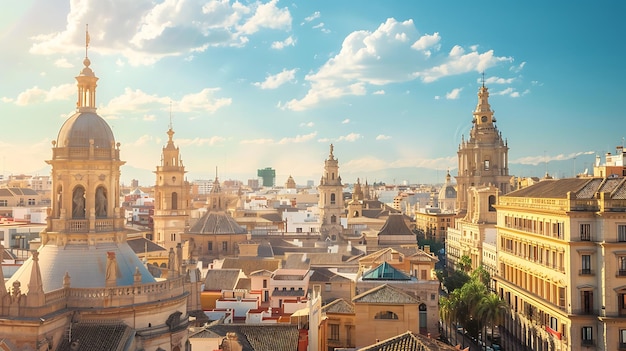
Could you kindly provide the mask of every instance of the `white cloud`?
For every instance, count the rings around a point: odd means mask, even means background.
[[[146,121],[156,121],[156,116],[152,114],[148,115],[144,115],[143,120]]]
[[[378,90],[374,92],[373,91],[373,95],[385,95],[385,90]]]
[[[316,19],[321,17],[321,15],[320,11],[316,11],[311,15],[305,18],[305,22],[310,22]]]
[[[314,122],[310,122],[304,123],[304,122],[300,124],[300,126],[307,127],[312,127],[314,126]]]
[[[243,24],[240,29],[241,32],[247,34],[252,34],[258,31],[262,28],[289,30],[291,28],[292,18],[290,13],[287,8],[280,9],[276,7],[277,0],[272,0],[265,4],[259,4],[254,15]]]
[[[581,152],[577,152],[568,154],[562,154],[547,156],[546,155],[540,156],[528,156],[519,158],[515,160],[511,160],[510,163],[515,164],[540,165],[539,164],[548,162],[553,161],[558,161],[569,160],[577,157],[583,155],[591,155],[595,153],[594,151],[585,151]]]
[[[360,134],[356,133],[351,133],[349,134],[344,136],[340,136],[338,139],[337,137],[337,141],[341,141],[354,142],[363,137]]]
[[[67,100],[76,95],[77,89],[75,84],[62,84],[64,85],[55,86],[47,90],[42,89],[36,86],[28,89],[18,94],[18,96],[14,99],[7,98],[4,102],[14,101],[16,105],[23,106],[39,103],[60,100]]]
[[[391,136],[385,135],[383,134],[381,134],[375,137],[376,140],[387,140],[391,139]]]
[[[340,123],[342,124],[346,124],[350,123],[350,119],[347,118],[345,119]]]
[[[494,76],[486,79],[485,80],[485,84],[491,85],[492,84],[512,84],[510,83],[514,82],[515,78],[503,78]],[[480,80],[479,78],[478,82],[482,82],[481,78]]]
[[[253,144],[260,145],[273,144],[274,142],[274,140],[270,138],[271,139],[259,139],[243,140],[239,143],[242,144]]]
[[[182,56],[195,52],[204,51],[211,46],[245,46],[249,41],[248,36],[265,29],[290,31],[291,25],[291,14],[287,8],[277,8],[277,0],[263,3],[259,1],[244,5],[237,1],[232,3],[228,0],[191,1],[185,0],[166,0],[155,2],[148,0],[135,0],[131,2],[124,0],[84,0],[69,2],[70,7],[65,28],[61,31],[40,34],[32,37],[33,43],[30,49],[31,53],[46,55],[84,51],[85,35],[84,23],[89,23],[91,42],[90,49],[102,54],[113,55],[123,55],[131,65],[150,65],[167,56]]]
[[[280,50],[287,46],[295,46],[296,40],[291,36],[290,36],[283,41],[276,41],[271,44],[271,48],[274,49]]]
[[[208,146],[216,145],[222,143],[227,140],[226,138],[218,136],[214,136],[210,138],[198,138],[198,137],[191,139],[178,139],[177,138],[176,143],[181,146],[199,146],[210,145]]]
[[[460,94],[463,89],[464,88],[454,88],[453,90],[447,93],[446,94],[446,99],[450,100],[454,100],[459,98],[460,96]]]
[[[382,85],[419,79],[426,83],[434,81],[442,77],[476,71],[480,72],[501,62],[511,62],[512,58],[495,56],[493,50],[482,53],[472,51],[468,53],[461,47],[456,45],[447,54],[433,55],[433,50],[438,53],[441,39],[438,33],[419,36],[412,20],[400,22],[390,17],[373,32],[363,30],[351,32],[344,40],[340,52],[325,62],[317,71],[306,75],[305,80],[311,84],[305,96],[299,99],[293,99],[283,104],[281,108],[299,111],[311,108],[325,100],[335,99],[348,95],[365,95],[368,85]]]
[[[406,167],[410,167],[434,169],[441,169],[442,167],[455,168],[457,165],[458,159],[454,156],[431,159],[428,159],[416,157],[411,157],[401,158],[394,160],[381,159],[368,156],[362,158],[350,160],[342,164],[342,169],[357,169],[361,172],[370,172],[384,169]]]
[[[130,146],[140,146],[145,145],[152,142],[156,142],[155,138],[154,137],[150,135],[145,134],[143,135],[136,139],[138,140],[128,144]]]
[[[324,22],[320,22],[320,23],[312,27],[312,28],[316,29],[325,27],[324,26]]]
[[[435,33],[431,35],[425,35],[421,37],[411,45],[411,49],[412,48],[419,51],[423,51],[432,47],[433,47],[440,42],[441,38],[438,32]]]
[[[139,89],[133,90],[129,88],[125,88],[124,93],[110,100],[106,105],[99,108],[101,114],[107,118],[124,113],[135,112],[148,112],[160,109],[171,108],[175,112],[208,112],[212,113],[223,107],[228,106],[232,103],[232,99],[228,98],[215,98],[215,93],[221,89],[217,88],[206,88],[197,93],[192,93],[184,96],[178,101],[172,99],[168,97],[163,97],[148,94]]]
[[[275,89],[288,82],[294,82],[296,69],[288,70],[283,68],[283,71],[275,75],[270,75],[266,77],[265,81],[261,82],[256,82],[252,84],[263,89]]]
[[[67,59],[63,57],[64,58],[62,58],[55,60],[54,64],[56,67],[63,68],[73,68],[74,66],[74,65],[67,61]]]
[[[278,140],[278,144],[284,144],[301,143],[309,141],[314,139],[314,138],[317,134],[317,132],[313,132],[305,135],[297,135],[296,137],[286,138],[282,138],[279,142]]]
[[[213,94],[221,89],[219,88],[206,88],[199,92],[200,93],[184,95],[178,103],[174,103],[175,111],[188,112],[193,112],[204,111],[213,113],[222,107],[229,106],[232,102],[232,98],[215,98]]]
[[[515,73],[518,73],[525,67],[526,63],[527,62],[523,62],[516,66],[512,66],[508,69],[511,71]]]

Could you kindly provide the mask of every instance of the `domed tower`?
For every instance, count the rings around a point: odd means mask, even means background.
[[[441,188],[438,195],[438,206],[442,211],[449,212],[454,212],[456,203],[457,196],[457,192],[453,184],[451,184],[451,176],[448,170],[446,177],[445,183]]]
[[[501,194],[507,194],[510,190],[510,180],[508,164],[508,146],[495,124],[496,120],[489,104],[489,93],[483,82],[478,92],[478,102],[473,114],[472,127],[468,141],[462,140],[458,150],[458,174],[456,178],[458,187],[457,192],[457,208],[462,212],[467,211],[467,192],[469,188],[475,186],[492,185],[499,189]]]
[[[119,205],[119,190],[120,168],[124,163],[120,159],[120,150],[110,127],[96,112],[96,77],[86,56],[83,69],[77,77],[78,97],[75,113],[65,121],[52,145],[52,158],[46,161],[51,167],[53,198],[51,206],[48,210],[47,225],[40,235],[42,244],[7,281],[5,294],[0,288],[0,340],[7,339],[22,349],[42,349],[42,343],[47,343],[47,349],[66,350],[70,344],[80,342],[81,348],[90,349],[90,343],[96,342],[97,328],[118,330],[120,338],[108,349],[119,349],[125,345],[150,345],[170,350],[182,349],[187,339],[187,293],[183,286],[184,276],[175,276],[170,280],[158,283],[127,243],[123,217]],[[80,341],[67,338],[69,334],[80,335]]]
[[[320,185],[318,186],[319,198],[318,206],[320,211],[320,221],[321,219],[320,231],[323,240],[329,239],[336,240],[341,236],[343,229],[340,219],[344,214],[345,210],[343,198],[343,187],[339,173],[338,159],[335,158],[333,153],[334,149],[332,143],[330,146],[330,152],[327,160],[325,160],[324,173],[320,181]]]
[[[161,165],[157,167],[156,173],[155,200],[155,212],[153,217],[154,231],[154,241],[167,249],[174,248],[181,243],[182,234],[185,230],[188,220],[190,201],[190,184],[185,178],[185,168],[181,157],[179,148],[174,145],[173,138],[174,133],[171,123],[167,133],[168,135],[168,141],[162,152]]]

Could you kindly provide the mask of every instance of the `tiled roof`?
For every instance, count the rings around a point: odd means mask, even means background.
[[[384,262],[376,267],[364,273],[361,280],[383,280],[387,281],[394,280],[411,280],[410,276],[402,272],[386,262]]]
[[[378,234],[379,235],[408,235],[415,236],[415,233],[413,233],[404,220],[405,217],[401,214],[390,214],[385,223]]]
[[[293,351],[298,349],[298,345],[299,333],[296,325],[286,324],[260,324],[256,325],[244,324],[220,324],[207,327],[207,329],[221,336],[225,337],[228,332],[235,332],[242,347],[242,351]]]
[[[131,238],[127,238],[127,243],[136,254],[142,254],[146,252],[151,252],[166,251],[165,248],[157,244],[152,241],[142,237]]]
[[[198,234],[246,234],[247,230],[239,225],[232,217],[225,212],[219,211],[208,211],[189,229],[189,233]]]
[[[548,198],[567,198],[567,193],[571,191],[573,199],[594,199],[597,193],[601,193],[605,192],[609,193],[611,199],[626,199],[626,178],[569,178],[567,179],[557,179],[543,180],[530,186],[507,194],[502,196],[509,197],[525,197]]]
[[[262,214],[260,217],[274,223],[282,222],[282,216],[278,213],[264,213],[266,214]]]
[[[310,259],[308,258],[306,253],[296,253],[292,254],[289,254],[283,262],[281,267],[292,269],[309,269],[310,265]]]
[[[231,290],[236,288],[241,273],[241,269],[209,269],[206,274],[204,291],[214,291]]]
[[[428,338],[418,334],[414,334],[409,331],[391,338],[379,342],[375,344],[358,349],[358,351],[441,351],[450,351],[457,350],[453,346],[445,344],[434,339]]]
[[[353,303],[372,303],[395,304],[418,304],[420,301],[397,288],[387,284],[383,284],[356,296],[352,300]]]
[[[24,195],[38,195],[38,194],[35,190],[28,188],[9,188],[10,191],[17,196]]]
[[[72,328],[72,342],[77,343],[79,347],[75,350],[102,351],[120,351],[124,350],[129,340],[134,334],[130,327],[121,322],[117,323],[105,323],[86,322],[74,324]],[[57,348],[58,351],[71,350],[71,342],[65,338],[62,338]]]
[[[355,312],[353,304],[344,300],[345,299],[338,298],[322,307],[322,311],[328,313],[335,313],[350,314]]]
[[[571,178],[556,180],[550,179],[541,181],[528,187],[511,192],[502,196],[509,197],[529,197],[552,198],[566,198],[568,191],[576,192],[582,189],[589,181],[593,182],[594,181],[587,178]]]
[[[244,272],[244,274],[248,275],[252,272],[260,270],[265,270],[273,272],[280,267],[281,263],[280,259],[267,258],[245,257],[233,258],[235,257],[225,257],[222,266],[223,269],[235,268],[240,269]]]

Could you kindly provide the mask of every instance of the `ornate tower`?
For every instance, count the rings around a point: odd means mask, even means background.
[[[169,250],[171,248],[176,248],[177,244],[181,243],[182,234],[185,230],[188,220],[190,201],[190,184],[186,181],[185,176],[186,171],[180,156],[179,148],[174,145],[173,138],[174,133],[171,123],[167,132],[168,136],[168,141],[166,145],[162,150],[161,165],[157,167],[156,171],[155,202],[155,212],[153,217],[154,231],[154,236],[153,241]]]
[[[335,159],[333,152],[333,146],[331,143],[330,148],[330,152],[327,160],[325,160],[324,173],[320,181],[320,185],[318,186],[319,198],[318,206],[320,211],[320,217],[321,223],[320,230],[323,241],[329,238],[334,241],[341,236],[343,228],[340,221],[345,212],[343,197],[343,187],[339,173],[338,159]]]
[[[187,303],[189,292],[185,291],[183,275],[158,283],[128,244],[124,218],[118,203],[120,194],[119,184],[120,168],[125,162],[120,160],[120,144],[116,142],[110,126],[96,112],[96,83],[98,79],[90,67],[91,63],[86,54],[83,67],[77,78],[78,96],[75,113],[66,120],[52,144],[52,158],[46,161],[51,167],[51,174],[53,194],[46,227],[40,234],[41,244],[0,289],[0,340],[7,340],[21,350],[45,350],[93,349],[94,344],[112,350],[134,345],[138,348],[148,345],[153,349],[181,350],[186,343],[188,322]],[[107,335],[119,335],[106,341],[111,343],[103,346],[100,330],[106,330]]]
[[[495,124],[496,120],[490,107],[488,100],[489,96],[488,89],[483,83],[478,92],[478,103],[473,113],[472,128],[467,142],[463,137],[457,153],[458,153],[457,198],[457,209],[462,212],[467,211],[467,191],[471,186],[492,185],[499,189],[502,195],[510,192],[510,180],[508,164],[508,148],[507,141],[503,139]]]

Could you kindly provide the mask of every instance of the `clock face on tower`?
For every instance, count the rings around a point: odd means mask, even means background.
[[[486,116],[482,116],[481,118],[481,122],[486,122],[487,121],[487,117]]]

